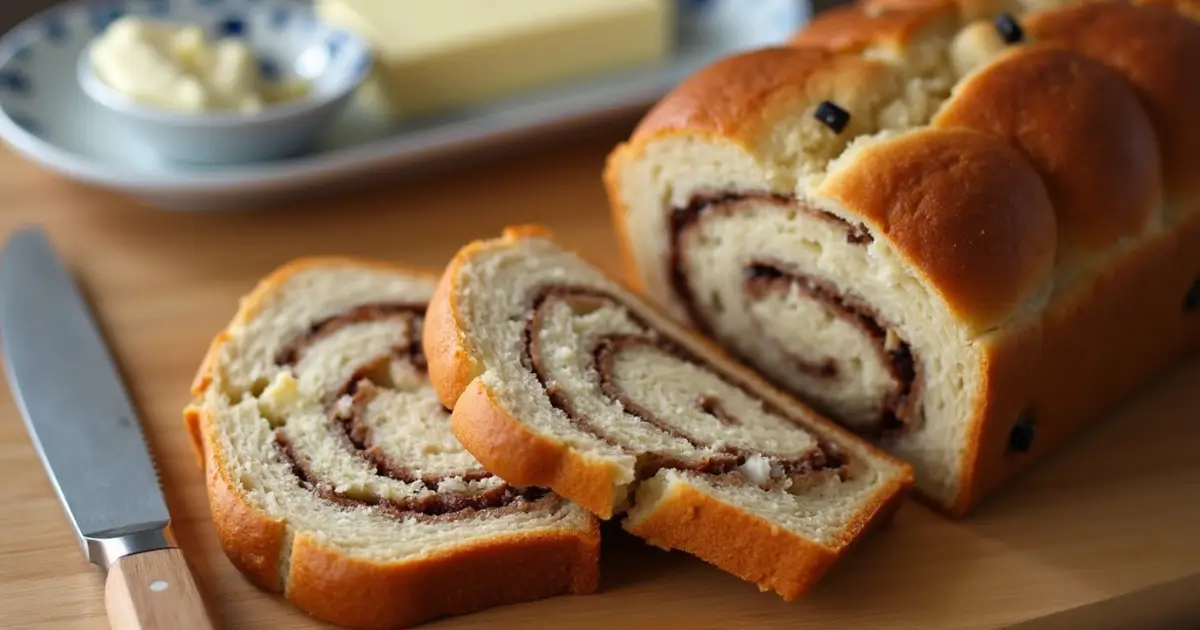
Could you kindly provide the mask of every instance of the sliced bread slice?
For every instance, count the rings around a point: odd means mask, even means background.
[[[453,433],[488,469],[512,483],[548,487],[606,519],[624,512],[623,528],[659,547],[681,549],[789,600],[799,597],[871,526],[887,519],[913,482],[910,468],[828,421],[724,356],[714,345],[686,331],[576,255],[555,244],[543,228],[529,226],[510,229],[499,239],[476,242],[461,250],[445,272],[429,308],[423,340],[431,379],[444,404],[452,408]]]
[[[589,593],[598,586],[598,521],[586,511],[545,490],[515,486],[489,473],[452,437],[448,416],[427,379],[420,337],[425,308],[437,278],[364,260],[318,258],[296,261],[271,274],[245,299],[230,325],[216,337],[193,386],[196,398],[184,416],[205,466],[213,519],[226,555],[251,580],[323,620],[357,628],[398,628],[440,616],[566,593]]]

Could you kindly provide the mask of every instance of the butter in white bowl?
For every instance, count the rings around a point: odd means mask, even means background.
[[[247,43],[236,37],[226,36],[211,40],[201,25],[170,22],[139,16],[125,16],[113,22],[93,44],[90,56],[96,75],[109,87],[132,100],[149,105],[184,112],[236,111],[249,113],[261,111],[265,106],[301,97],[305,94],[306,82],[294,80],[275,81],[262,76],[258,58]]]
[[[321,22],[308,7],[295,3],[260,0],[224,0],[218,8],[188,0],[163,0],[166,14],[153,16],[131,11],[114,20],[92,38],[80,53],[76,69],[82,91],[129,140],[143,143],[163,160],[182,164],[205,165],[258,162],[296,156],[313,147],[349,104],[353,95],[369,73],[373,58],[366,42],[354,34]]]
[[[315,0],[317,15],[328,23],[358,34],[368,41],[375,56],[373,72],[364,96],[390,116],[414,115],[483,102],[533,88],[596,73],[651,65],[665,59],[672,50],[675,19],[675,0],[358,0]]]

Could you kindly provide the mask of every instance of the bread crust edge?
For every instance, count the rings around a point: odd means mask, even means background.
[[[551,488],[602,519],[611,519],[615,506],[622,501],[611,480],[616,472],[601,462],[589,461],[564,445],[533,433],[514,420],[495,403],[492,395],[478,378],[480,372],[466,346],[454,299],[456,273],[465,260],[485,245],[481,240],[465,246],[448,264],[429,303],[422,340],[431,381],[444,405],[452,410],[451,421],[452,431],[465,448],[490,471],[513,484]],[[513,226],[505,230],[503,238],[516,240],[526,235],[549,234],[546,229],[534,225]]]
[[[445,616],[469,614],[502,605],[532,601],[561,594],[589,595],[598,589],[600,541],[598,524],[592,519],[589,531],[547,530],[502,536],[415,561],[400,563],[379,563],[347,556],[318,542],[310,534],[296,534],[293,545],[286,598],[313,616],[343,626],[383,630],[409,626]]]
[[[967,518],[983,503],[1006,490],[1014,480],[1055,453],[1077,435],[1099,423],[1123,401],[1134,396],[1189,354],[1200,350],[1200,314],[1192,316],[1193,321],[1164,315],[1154,322],[1153,328],[1164,331],[1157,337],[1142,339],[1135,353],[1146,363],[1123,371],[1128,375],[1103,396],[1106,404],[1097,406],[1088,379],[1077,374],[1066,380],[1070,401],[1056,403],[1051,413],[1039,415],[1037,445],[1028,453],[1008,453],[1009,431],[1025,406],[1036,413],[1038,404],[1054,394],[1044,393],[1048,385],[1063,382],[1065,374],[1080,371],[1063,369],[1078,362],[1065,342],[1055,344],[1061,351],[1050,370],[1030,362],[1021,352],[1033,353],[1046,333],[1070,342],[1112,331],[1104,315],[1084,314],[1082,331],[1036,329],[1037,344],[1032,343],[1028,324],[1012,323],[1011,338],[997,343],[983,353],[981,370],[987,386],[974,407],[961,463],[963,473],[957,494],[947,503],[915,487],[911,493],[916,500],[943,516],[955,519]],[[1182,218],[1155,233],[1144,234],[1136,250],[1123,253],[1118,262],[1107,262],[1104,278],[1088,280],[1102,285],[1091,289],[1088,296],[1074,298],[1085,303],[1097,292],[1097,303],[1121,297],[1110,285],[1128,285],[1131,303],[1130,295],[1144,295],[1142,302],[1163,306],[1162,290],[1166,290],[1168,307],[1173,299],[1182,301],[1190,282],[1200,282],[1200,227],[1200,218],[1184,211]],[[671,134],[644,139],[636,136],[617,145],[607,156],[603,180],[608,199],[610,216],[627,283],[642,288],[645,277],[640,273],[628,227],[628,208],[622,201],[620,172],[642,156],[650,143]],[[1152,268],[1166,273],[1170,278],[1141,283],[1128,276]],[[674,297],[656,298],[651,307],[675,306]],[[1060,408],[1087,407],[1085,416],[1071,416]],[[1156,267],[1144,261],[1151,258],[1172,261]],[[1029,382],[1028,374],[1042,373],[1042,383]],[[675,315],[674,320],[692,324],[685,315]],[[1062,309],[1080,311],[1079,306],[1065,305]],[[1068,321],[1051,322],[1061,329]],[[1143,324],[1126,324],[1134,329]],[[701,137],[705,132],[689,131]],[[1169,255],[1163,248],[1174,248]],[[1139,318],[1150,321],[1143,313]]]
[[[469,613],[501,605],[524,602],[560,594],[591,594],[599,588],[600,531],[597,520],[589,517],[586,529],[546,529],[502,535],[413,561],[389,563],[350,557],[318,542],[303,531],[290,537],[286,523],[251,505],[233,483],[212,434],[210,414],[198,399],[183,409],[184,424],[204,474],[211,515],[222,550],[233,566],[256,586],[284,596],[292,604],[319,619],[344,626],[368,629],[400,628],[441,617]],[[263,298],[292,275],[307,268],[336,264],[435,277],[435,273],[382,261],[344,257],[307,257],[285,263],[267,276],[243,299],[231,323],[213,339],[193,382],[193,395],[202,396],[210,385],[220,347],[230,338],[230,328],[253,317]],[[283,553],[291,542],[287,566],[283,566]]]
[[[861,447],[871,455],[900,465],[893,479],[881,485],[850,519],[835,548],[825,546],[788,531],[692,488],[658,504],[650,514],[625,529],[659,546],[684,550],[736,576],[757,584],[761,590],[773,590],[789,602],[805,594],[844,554],[873,529],[888,522],[903,503],[915,480],[910,466],[870,444],[860,441]],[[487,468],[511,483],[546,486],[607,520],[624,497],[613,495],[614,484],[611,470],[589,460],[565,444],[535,433],[510,416],[495,400],[493,393],[476,376],[463,388],[453,407],[452,426],[456,436]],[[488,245],[478,240],[463,248],[446,270],[439,284],[440,298],[436,308],[442,315],[432,325],[453,327],[453,337],[462,338],[451,300],[458,269],[472,254]],[[436,341],[451,333],[426,331],[436,343],[425,346],[429,363],[444,362],[447,373],[462,373],[453,364],[468,357],[457,352],[437,354]],[[512,243],[528,235],[552,238],[552,233],[538,225],[504,229],[500,242]],[[813,412],[817,419],[815,429],[844,440],[857,438]],[[780,566],[781,553],[791,560],[789,572],[771,575],[764,567]],[[699,342],[722,360],[729,361],[721,349],[702,337]],[[708,514],[704,527],[694,527],[699,513]],[[750,372],[731,362],[733,370],[744,377]]]
[[[904,502],[904,498],[913,481],[911,475],[882,485],[852,517],[839,538],[840,547],[828,547],[782,529],[766,520],[721,501],[687,483],[679,484],[646,515],[635,522],[629,519],[623,522],[624,529],[658,547],[680,549],[758,586],[761,591],[772,590],[787,602],[799,599],[815,586],[837,561],[855,547],[868,533],[889,523]]]
[[[625,501],[624,486],[617,485],[613,478],[619,472],[601,462],[588,459],[565,444],[534,433],[513,418],[496,403],[493,394],[476,378],[458,399],[451,416],[452,430],[460,442],[489,470],[509,482],[518,485],[546,487],[569,499],[603,520],[611,519],[617,507]]]

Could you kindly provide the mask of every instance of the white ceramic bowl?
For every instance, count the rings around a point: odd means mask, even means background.
[[[219,10],[198,11],[195,2],[161,0],[152,19],[201,25],[211,37],[226,35],[237,36],[253,50],[268,78],[302,79],[308,88],[300,98],[266,106],[258,112],[179,112],[138,102],[111,88],[96,74],[90,56],[93,44],[85,46],[75,68],[83,92],[109,114],[114,125],[120,125],[129,136],[145,143],[162,158],[176,162],[207,165],[257,162],[293,156],[307,150],[340,114],[371,69],[372,57],[367,44],[358,36],[332,27],[316,19],[308,8],[299,5],[234,2],[223,3]],[[139,15],[134,10],[121,15]]]

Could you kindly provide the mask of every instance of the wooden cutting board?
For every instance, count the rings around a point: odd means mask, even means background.
[[[803,601],[789,604],[681,553],[662,553],[610,527],[604,544],[602,592],[587,597],[562,597],[431,623],[430,628],[730,628],[947,629],[1008,627],[1029,622],[1028,628],[1200,628],[1200,361],[1191,361],[1166,374],[1052,459],[1028,473],[963,522],[948,521],[911,502],[890,527],[871,537]],[[242,579],[220,552],[210,523],[201,472],[196,467],[179,420],[191,377],[211,337],[233,315],[237,299],[268,271],[296,255],[341,254],[377,257],[437,268],[467,239],[496,235],[505,223],[534,221],[551,225],[568,244],[612,272],[617,266],[599,178],[603,157],[618,135],[613,133],[449,173],[279,209],[229,214],[170,213],[142,208],[122,198],[64,182],[0,151],[0,238],[29,221],[43,223],[90,293],[141,412],[161,470],[178,535],[223,626],[231,630],[325,628]],[[101,574],[83,559],[20,422],[7,387],[0,387],[0,629],[61,630],[105,628]]]

